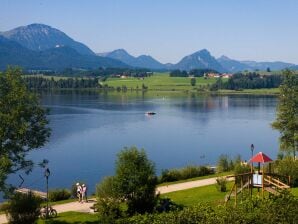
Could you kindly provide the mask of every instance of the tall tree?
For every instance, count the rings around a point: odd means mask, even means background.
[[[22,73],[20,69],[14,68],[9,68],[6,72],[0,74],[0,191],[4,191],[8,189],[8,185],[6,182],[8,175],[16,172],[22,170],[29,174],[33,167],[33,162],[25,157],[31,151],[39,148],[45,144],[50,134],[50,129],[47,127],[48,121],[46,117],[46,112],[40,105],[36,96],[28,91],[21,77]]]
[[[276,119],[272,124],[272,128],[279,130],[280,134],[280,150],[288,152],[292,152],[295,159],[297,149],[298,139],[298,75],[293,72],[289,70],[285,70],[283,73],[283,82],[280,88],[280,93],[279,100],[277,108],[277,115]]]
[[[118,158],[116,162],[116,172],[115,179],[117,187],[117,191],[120,197],[125,199],[127,203],[128,209],[128,214],[131,215],[135,213],[139,213],[142,214],[146,212],[152,212],[155,205],[156,199],[155,189],[157,184],[157,178],[155,172],[154,164],[148,159],[144,150],[138,150],[135,146],[130,148],[125,148],[118,154]]]

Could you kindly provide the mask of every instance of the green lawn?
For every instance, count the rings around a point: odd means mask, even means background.
[[[46,220],[40,220],[36,223],[39,224],[97,224],[99,223],[98,219],[99,220],[98,216],[96,214],[92,214],[76,212],[67,212],[59,214],[58,213],[58,217],[53,219]]]
[[[298,197],[298,187],[294,188],[293,189],[292,187],[291,192],[294,196]]]
[[[185,206],[189,206],[202,202],[206,202],[219,203],[224,202],[224,198],[227,193],[231,188],[233,184],[233,182],[229,182],[227,185],[228,191],[226,192],[219,192],[217,189],[215,184],[201,187],[195,188],[164,194],[163,193],[162,197],[167,197],[171,199],[175,202],[179,204],[181,204]]]
[[[169,73],[156,73],[150,77],[147,77],[143,79],[136,78],[132,77],[124,78],[109,78],[104,82],[101,84],[107,84],[108,86],[116,88],[117,87],[121,87],[125,85],[128,89],[137,89],[137,86],[140,90],[141,89],[143,84],[148,87],[148,90],[159,90],[166,91],[181,90],[179,91],[188,90],[193,90],[199,86],[204,86],[208,84],[212,84],[216,82],[216,78],[211,78],[205,79],[202,77],[196,78],[196,86],[192,87],[190,83],[190,78],[186,77],[171,77],[170,78]]]
[[[217,173],[209,175],[197,177],[184,180],[175,181],[171,182],[165,182],[161,184],[157,185],[159,186],[163,186],[175,184],[187,182],[198,180],[206,179],[216,177],[225,176],[233,174],[233,172],[223,172],[221,173]]]
[[[180,191],[164,194],[163,193],[162,197],[167,197],[171,199],[175,202],[179,204],[181,204],[185,206],[191,206],[197,204],[201,202],[209,202],[217,204],[219,203],[223,203],[224,201],[225,196],[230,191],[232,187],[234,182],[229,182],[227,185],[227,192],[219,192],[216,187],[216,185],[211,185]],[[291,189],[291,193],[295,196],[298,197],[298,187]],[[254,189],[254,195],[258,195],[257,189]],[[234,202],[234,197],[232,197],[230,202]],[[241,197],[241,193],[239,197],[240,199]],[[266,197],[268,196],[266,192]]]

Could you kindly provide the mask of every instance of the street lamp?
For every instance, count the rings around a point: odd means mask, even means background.
[[[253,157],[254,145],[255,144],[251,144],[251,159]]]
[[[251,159],[253,158],[254,144],[251,144]],[[251,172],[253,172],[253,162],[251,161]]]
[[[46,178],[46,184],[47,198],[46,197],[47,202],[46,213],[46,218],[48,218],[48,210],[49,206],[48,201],[49,203],[48,196],[48,180],[50,175],[50,171],[48,167],[47,169],[46,167],[44,175]]]

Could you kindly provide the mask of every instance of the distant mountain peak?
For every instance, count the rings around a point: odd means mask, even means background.
[[[68,46],[74,49],[81,54],[86,55],[94,55],[94,52],[85,45],[72,39],[63,32],[57,29],[45,24],[34,23],[26,26],[21,26],[6,32],[2,32],[2,35],[9,39],[14,41],[29,49],[36,51],[40,51],[49,49],[54,48],[59,45],[60,46]]]
[[[175,65],[173,67],[176,69],[184,70],[201,69],[213,69],[219,71],[217,72],[221,72],[225,71],[225,70],[210,53],[207,49],[202,49],[198,51],[185,57]]]
[[[116,59],[125,63],[133,67],[143,68],[154,69],[166,69],[166,66],[159,62],[149,55],[141,55],[137,57],[135,57],[131,55],[124,49],[117,49],[113,51],[108,53],[99,53],[98,55],[111,58]]]
[[[233,60],[231,59],[225,55],[223,55],[216,60]]]

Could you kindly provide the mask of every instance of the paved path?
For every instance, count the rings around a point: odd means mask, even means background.
[[[157,189],[157,193],[163,194],[167,193],[172,192],[193,188],[210,185],[215,184],[216,182],[217,177],[213,177],[215,178],[211,178],[205,179],[192,181],[175,184],[167,185],[158,187]]]
[[[211,178],[199,180],[180,183],[163,186],[158,187],[156,191],[158,193],[163,194],[171,192],[183,190],[204,186],[215,184],[216,182],[217,177],[213,177],[215,178]],[[53,206],[53,208],[57,210],[58,214],[64,212],[70,211],[83,212],[91,212],[90,207],[94,204],[94,200],[87,203],[69,202],[71,203],[62,204]],[[0,224],[8,223],[5,215],[0,215]]]

